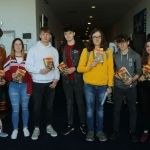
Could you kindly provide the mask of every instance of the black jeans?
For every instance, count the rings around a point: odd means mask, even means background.
[[[137,112],[136,107],[136,102],[137,96],[136,87],[134,87],[127,89],[122,89],[115,87],[114,88],[114,101],[113,118],[113,123],[114,131],[119,131],[120,114],[120,109],[121,111],[122,103],[125,95],[126,99],[126,102],[128,106],[130,115],[130,132],[134,132],[136,127]]]
[[[149,128],[150,112],[150,81],[143,81],[145,82],[140,82],[140,86],[139,86],[140,88],[140,92],[139,90],[140,94],[140,100],[142,112],[143,122],[143,130],[148,130]]]
[[[80,120],[80,123],[83,124],[85,123],[85,107],[83,95],[83,82],[75,82],[75,80],[69,80],[69,82],[68,83],[64,82],[63,83],[63,87],[65,94],[67,102],[67,109],[68,119],[68,123],[69,125],[73,125],[73,112],[74,112],[73,110],[74,98],[74,94],[75,92],[75,96],[78,108]]]
[[[33,98],[34,106],[33,110],[34,124],[35,127],[39,127],[40,121],[40,114],[42,101],[43,95],[44,93],[46,104],[46,108],[47,120],[47,124],[52,124],[53,108],[53,104],[55,93],[55,89],[50,88],[49,85],[52,83],[37,83],[33,82]]]

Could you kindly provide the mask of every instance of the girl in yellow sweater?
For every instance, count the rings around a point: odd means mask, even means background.
[[[87,46],[87,48],[83,49],[83,51],[81,55],[77,71],[83,73],[84,85],[84,91],[86,102],[86,119],[88,128],[88,132],[86,138],[87,141],[93,141],[94,139],[94,125],[93,127],[94,121],[94,110],[96,107],[96,130],[97,134],[95,135],[100,138],[98,139],[101,141],[106,141],[107,139],[104,133],[103,132],[103,105],[101,105],[101,103],[104,97],[106,92],[107,92],[107,94],[111,93],[112,91],[111,87],[113,86],[113,78],[114,74],[113,65],[113,57],[112,52],[108,47],[108,51],[107,48],[107,44],[106,44],[104,36],[101,30],[97,28],[94,28],[90,35],[89,42]],[[103,61],[99,62],[95,59],[94,50],[95,52],[95,50],[99,51],[101,53]]]

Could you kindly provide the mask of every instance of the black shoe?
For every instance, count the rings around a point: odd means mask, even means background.
[[[81,130],[83,134],[87,134],[87,128],[85,124],[82,124],[80,127]]]
[[[74,127],[70,125],[68,125],[66,129],[67,130],[64,130],[62,134],[65,135],[69,134],[70,132],[74,130]]]
[[[117,138],[116,137],[120,134],[119,133],[118,131],[113,131],[113,132],[109,137],[109,139],[113,140]]]
[[[131,132],[129,135],[130,138],[132,142],[138,142],[139,140],[136,135],[135,132]]]

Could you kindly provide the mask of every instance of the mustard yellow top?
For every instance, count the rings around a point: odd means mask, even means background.
[[[84,48],[80,57],[80,60],[77,69],[78,72],[83,73],[83,78],[84,82],[90,84],[99,86],[104,85],[113,86],[114,69],[113,66],[113,57],[111,49],[108,48],[108,59],[106,53],[105,51],[104,53],[104,61],[103,63],[99,63],[94,67],[91,69],[90,70],[90,66],[92,62],[94,59],[94,55],[93,51],[91,51],[89,56],[88,63],[87,60],[87,48]]]

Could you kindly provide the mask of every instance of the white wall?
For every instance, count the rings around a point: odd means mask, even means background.
[[[31,33],[31,39],[26,40],[24,39],[23,41],[25,45],[26,43],[29,50],[30,45],[36,42],[37,38],[36,29],[36,21],[35,0],[0,0],[0,20],[4,21],[3,22],[3,24],[1,28],[2,30],[6,31],[10,30],[14,30],[15,32],[15,37],[19,37],[19,38],[23,39],[22,33]],[[10,51],[9,49],[8,51]]]
[[[61,23],[58,19],[57,17],[50,8],[51,7],[47,4],[46,4],[44,0],[36,0],[36,19],[37,35],[37,39],[39,39],[39,34],[40,22],[40,18],[42,14],[43,14],[47,17],[49,22],[48,21],[48,26],[49,26],[52,33],[55,37],[55,46],[57,49],[56,45],[57,47],[57,42],[56,42],[58,39],[58,45],[60,45],[61,41],[63,38],[63,33],[62,29],[63,27]]]
[[[121,17],[121,19],[116,22],[105,34],[106,37],[108,41],[113,41],[113,38],[119,34],[122,33],[128,34],[129,37],[133,32],[133,16],[137,14],[139,12],[145,8],[147,8],[147,21],[146,32],[146,36],[149,32],[150,34],[150,16],[149,18],[150,14],[150,0],[142,0],[132,8],[128,13]]]

